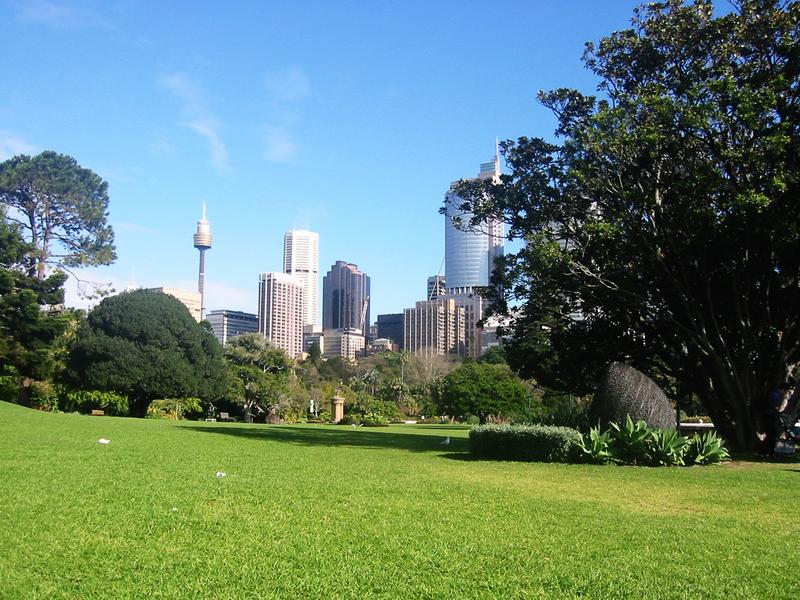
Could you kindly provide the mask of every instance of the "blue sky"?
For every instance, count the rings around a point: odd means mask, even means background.
[[[256,311],[258,273],[281,269],[283,232],[304,227],[320,233],[321,276],[336,259],[355,263],[372,278],[372,315],[399,311],[425,296],[426,276],[437,273],[444,254],[444,223],[437,211],[451,181],[476,175],[480,164],[491,159],[496,139],[552,135],[554,118],[534,100],[537,90],[571,86],[591,93],[597,82],[580,63],[584,43],[628,26],[635,2],[624,0],[588,0],[497,2],[134,2],[0,1],[4,16],[0,23],[0,158],[49,149],[71,155],[110,182],[110,221],[115,230],[118,259],[114,265],[84,272],[81,277],[123,289],[134,275],[136,285],[195,288],[198,257],[191,240],[204,201],[215,239],[206,261],[206,307]],[[67,301],[74,305],[87,305],[69,284]]]

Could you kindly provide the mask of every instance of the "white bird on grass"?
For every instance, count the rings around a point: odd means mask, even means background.
[[[440,443],[440,445],[447,446],[450,444],[450,437],[448,436],[445,440]]]

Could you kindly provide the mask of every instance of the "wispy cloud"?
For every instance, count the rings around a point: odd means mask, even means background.
[[[295,143],[291,140],[291,133],[287,127],[281,126],[267,125],[265,128],[266,148],[264,154],[266,160],[274,162],[285,162],[290,160],[295,156],[297,148]]]
[[[97,12],[96,8],[85,3],[77,2],[59,2],[52,0],[27,0],[16,4],[16,19],[22,23],[41,24],[59,28],[80,28],[97,27],[106,28],[110,26],[108,20]]]
[[[0,160],[5,160],[19,154],[27,154],[29,155],[36,154],[40,151],[36,146],[28,142],[18,135],[12,132],[4,130],[0,130]]]
[[[304,71],[298,67],[289,67],[289,68],[268,72],[265,77],[265,82],[268,92],[274,100],[289,102],[301,100],[309,96],[311,89],[310,81]]]
[[[264,158],[269,161],[276,162],[286,162],[292,160],[297,154],[298,145],[295,141],[294,126],[299,121],[297,106],[311,94],[311,83],[305,72],[300,67],[290,67],[268,72],[264,78],[265,86],[270,104],[271,118],[264,128],[265,145]]]
[[[208,107],[207,94],[201,85],[183,73],[174,73],[160,77],[159,83],[181,103],[182,125],[190,129],[205,139],[209,147],[211,164],[221,173],[227,173],[230,169],[228,149],[222,140],[220,133],[221,124]]]
[[[118,231],[126,231],[142,235],[153,236],[159,235],[159,230],[132,222],[122,221],[113,223],[114,229]]]

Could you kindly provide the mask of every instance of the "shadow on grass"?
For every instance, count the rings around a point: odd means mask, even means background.
[[[197,432],[224,435],[256,440],[290,443],[305,446],[330,446],[379,449],[384,448],[400,449],[415,452],[437,452],[448,451],[447,458],[459,452],[467,453],[467,440],[462,438],[451,438],[448,444],[442,444],[448,437],[443,435],[401,434],[390,432],[383,432],[377,429],[343,427],[317,428],[307,427],[297,428],[289,426],[271,425],[260,427],[226,426],[213,426],[187,427],[182,431]]]

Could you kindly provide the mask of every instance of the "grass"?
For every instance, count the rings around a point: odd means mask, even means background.
[[[0,598],[659,598],[800,598],[798,563],[800,464],[737,463],[716,467],[673,469],[467,461],[465,428],[411,425],[372,429],[335,426],[280,426],[156,421],[41,413],[0,402]],[[112,440],[107,447],[96,443],[101,436]]]

